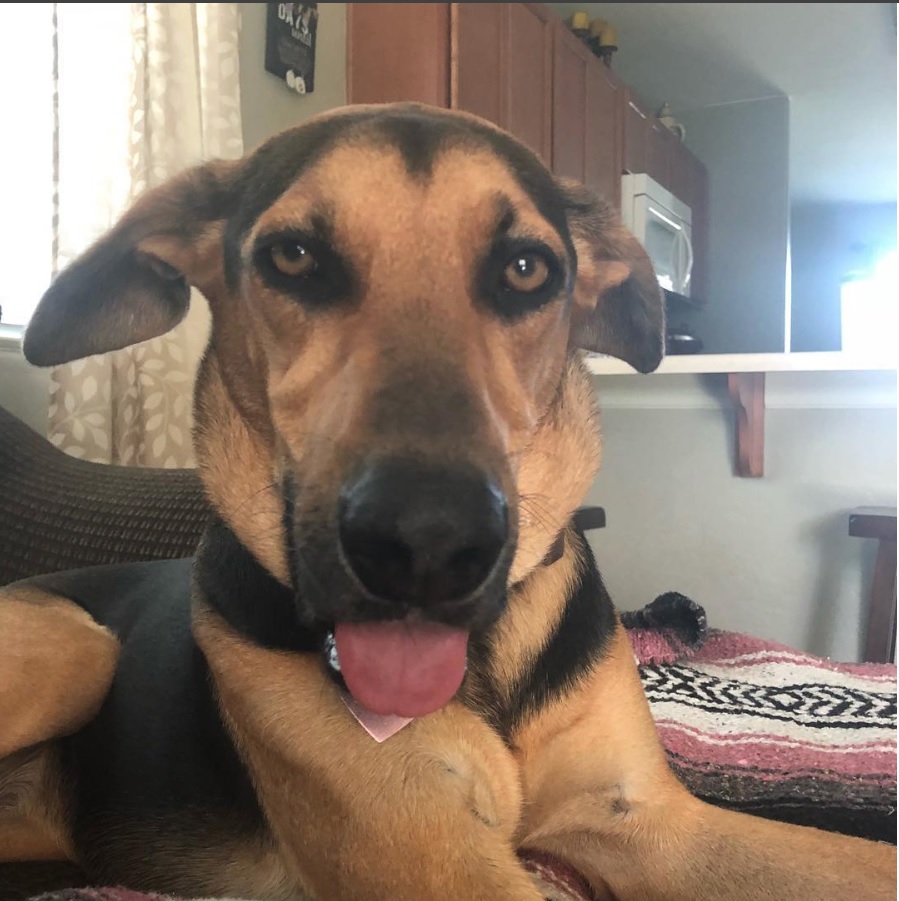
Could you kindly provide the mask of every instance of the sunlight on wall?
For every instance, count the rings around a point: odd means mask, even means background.
[[[899,357],[899,318],[896,313],[899,302],[899,259],[895,250],[882,256],[870,277],[845,281],[841,287],[841,314],[842,350],[861,355]]]

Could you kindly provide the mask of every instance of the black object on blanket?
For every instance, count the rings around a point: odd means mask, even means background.
[[[698,650],[704,642],[708,631],[706,612],[700,605],[679,592],[671,591],[660,595],[640,610],[624,612],[619,615],[624,628],[650,630],[659,634],[672,644],[681,643],[691,650]]]

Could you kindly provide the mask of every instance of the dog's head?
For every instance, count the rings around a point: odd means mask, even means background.
[[[599,445],[590,386],[577,352],[580,347],[620,357],[642,372],[655,369],[662,355],[664,309],[649,258],[605,205],[579,186],[558,182],[531,152],[505,133],[473,117],[409,105],[352,108],[327,115],[274,138],[242,162],[203,165],[146,194],[112,231],[64,272],[47,291],[25,335],[25,353],[32,362],[45,366],[122,347],[166,332],[183,317],[192,284],[209,299],[214,328],[197,387],[197,454],[211,500],[242,541],[276,577],[296,590],[298,616],[311,627],[333,630],[349,687],[378,712],[415,713],[438,706],[459,686],[468,632],[488,628],[504,610],[509,589],[538,565],[588,488],[598,465]]]

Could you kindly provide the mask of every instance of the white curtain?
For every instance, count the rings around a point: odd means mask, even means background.
[[[242,153],[238,64],[239,4],[117,3],[95,4],[52,4],[55,30],[53,246],[52,265],[57,272],[114,223],[133,200],[147,188],[204,159],[239,157]],[[61,366],[52,371],[48,434],[53,443],[72,455],[90,460],[140,466],[181,467],[193,465],[191,441],[191,396],[195,373],[209,330],[205,301],[195,293],[187,319],[171,333],[131,348]]]

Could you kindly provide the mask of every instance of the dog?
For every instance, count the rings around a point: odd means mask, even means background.
[[[23,339],[27,359],[43,367],[119,348],[165,333],[185,315],[192,285],[209,300],[213,328],[195,386],[196,454],[213,515],[194,560],[117,565],[41,577],[9,586],[0,595],[0,861],[75,860],[93,881],[173,893],[271,899],[538,901],[542,897],[518,858],[520,850],[552,855],[581,873],[598,899],[883,899],[895,897],[896,848],[717,809],[691,797],[667,766],[629,645],[585,539],[571,521],[600,464],[598,420],[582,350],[614,355],[646,373],[663,358],[664,313],[658,283],[646,254],[607,205],[576,184],[556,180],[535,155],[504,132],[474,116],[403,104],[339,109],[275,137],[242,161],[204,164],[145,194],[114,228],[58,277],[42,299]]]

